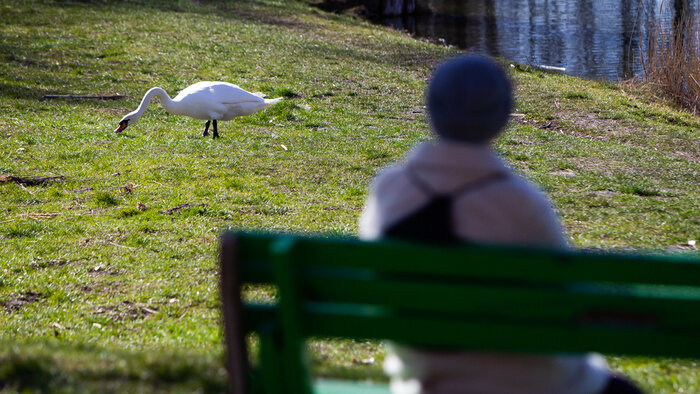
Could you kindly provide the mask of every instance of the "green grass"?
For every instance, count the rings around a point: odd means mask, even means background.
[[[218,236],[223,229],[236,228],[354,234],[369,182],[382,167],[400,158],[416,143],[430,138],[421,98],[433,65],[457,52],[350,18],[324,13],[303,2],[283,1],[18,1],[0,0],[0,176],[65,176],[63,180],[35,186],[0,182],[0,386],[8,390],[105,391],[220,391],[224,385],[216,261]],[[700,138],[698,118],[665,106],[626,86],[584,80],[505,63],[517,84],[517,117],[495,146],[506,159],[550,194],[575,245],[588,248],[684,249],[688,240],[700,238]],[[167,114],[153,104],[140,121],[118,136],[112,132],[123,115],[135,109],[148,87],[159,86],[172,94],[198,80],[224,80],[286,100],[264,112],[218,125],[222,139],[201,138],[202,122]],[[380,344],[317,340],[312,344],[315,369],[326,376],[369,376],[379,380],[384,351]],[[693,361],[612,358],[613,365],[654,392],[700,391],[700,370]],[[43,99],[46,94],[128,94],[125,100]],[[269,289],[251,289],[251,297],[269,298]]]

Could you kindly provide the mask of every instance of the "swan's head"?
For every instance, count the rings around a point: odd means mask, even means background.
[[[131,124],[136,122],[139,119],[140,115],[133,112],[129,114],[128,114],[121,119],[117,128],[114,132],[119,133],[125,129]]]

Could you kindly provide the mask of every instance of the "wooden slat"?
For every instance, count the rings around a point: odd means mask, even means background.
[[[244,262],[241,269],[241,273],[246,283],[271,283],[273,279],[270,251],[270,245],[275,241],[275,235],[271,234],[263,234],[239,233],[240,246],[239,251],[239,259]]]
[[[565,251],[552,251],[517,248],[478,246],[444,248],[395,243],[389,241],[364,243],[342,240],[338,241],[299,239],[299,260],[310,266],[317,264],[326,267],[368,268],[380,272],[400,272],[416,274],[482,277],[487,278],[550,281],[602,281],[614,283],[643,283],[690,286],[700,286],[700,260],[677,256],[669,257]]]
[[[517,319],[538,319],[552,323],[561,322],[594,321],[644,326],[695,327],[700,331],[700,315],[687,311],[700,311],[700,292],[686,290],[671,295],[667,288],[659,294],[653,288],[621,287],[616,288],[587,286],[549,287],[491,283],[463,285],[402,281],[394,279],[376,280],[362,280],[322,277],[307,278],[302,285],[309,302],[316,301],[372,305],[405,311],[417,314],[472,314],[487,315]]]
[[[538,319],[485,319],[477,315],[471,319],[457,316],[426,319],[393,315],[385,308],[357,305],[326,305],[312,304],[301,317],[306,336],[330,337],[346,337],[362,339],[385,339],[428,346],[455,346],[469,349],[494,350],[543,353],[556,352],[598,351],[608,353],[673,356],[680,357],[700,357],[700,338],[693,329],[675,329],[648,327],[635,327],[595,321],[582,321],[578,324],[556,324]],[[268,305],[253,306],[249,305],[246,312],[249,331],[256,331],[269,324],[271,318],[275,316],[275,307]],[[439,332],[441,335],[425,335],[426,332]]]
[[[303,273],[298,268],[300,261],[295,258],[295,242],[289,238],[271,245],[272,251],[275,280],[279,287],[281,296],[279,303],[279,312],[280,324],[284,328],[281,332],[280,343],[277,350],[279,358],[283,361],[284,367],[277,379],[281,379],[284,392],[292,394],[311,394],[312,390],[309,379],[310,375],[305,360],[304,350],[305,346],[305,337],[302,330],[303,320],[299,318],[302,314],[303,300],[299,278]]]
[[[454,349],[532,353],[567,353],[598,352],[612,354],[683,357],[700,357],[700,339],[695,332],[681,332],[646,330],[642,329],[634,330],[622,327],[551,325],[535,322],[527,324],[508,321],[479,320],[449,321],[396,316],[376,316],[345,314],[334,315],[325,311],[307,311],[302,317],[308,327],[313,327],[309,335],[321,337],[343,337],[363,339],[387,339],[406,344],[434,348],[444,347]]]
[[[288,236],[298,243],[300,257],[308,264],[319,264],[325,266],[368,268],[381,272],[402,272],[418,274],[481,276],[490,278],[535,279],[547,281],[590,280],[618,283],[645,283],[692,286],[700,286],[700,259],[684,256],[659,256],[617,253],[597,253],[582,251],[558,251],[526,248],[472,245],[465,247],[436,247],[388,241],[366,242],[345,238],[328,239],[263,233],[259,234],[242,234],[246,246],[242,248],[242,259],[246,262],[244,274],[252,282],[260,283],[271,280],[271,268],[268,257],[263,252],[277,239]]]
[[[221,240],[220,258],[221,262],[220,283],[222,299],[222,312],[224,323],[224,337],[227,349],[226,367],[230,377],[236,377],[229,380],[228,392],[234,394],[245,394],[247,390],[247,384],[246,379],[249,368],[244,338],[244,318],[243,307],[241,299],[241,282],[240,272],[241,262],[238,258],[238,238],[232,234],[225,234]]]

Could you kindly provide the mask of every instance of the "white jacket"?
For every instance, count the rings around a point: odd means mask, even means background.
[[[516,175],[488,146],[442,142],[418,145],[401,164],[387,168],[378,175],[374,181],[359,223],[359,237],[368,240],[381,238],[385,229],[420,208],[431,198],[406,173],[408,169],[436,193],[448,193],[497,172],[508,173],[508,178],[488,183],[476,189],[455,196],[453,210],[454,230],[458,236],[467,240],[480,243],[557,247],[566,248],[568,244],[558,219],[547,198],[531,183]],[[444,353],[393,345],[383,367],[391,378],[392,391],[397,394],[434,393],[520,393],[585,394],[601,392],[606,384],[609,376],[603,358],[597,354],[562,356],[543,356],[463,352]]]

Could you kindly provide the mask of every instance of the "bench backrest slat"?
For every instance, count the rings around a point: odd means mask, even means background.
[[[359,280],[322,277],[307,278],[302,285],[307,295],[307,303],[316,302],[371,305],[408,313],[437,317],[444,316],[457,318],[462,315],[498,318],[539,320],[552,324],[609,324],[636,325],[644,327],[693,329],[700,333],[700,314],[688,314],[692,310],[700,311],[700,293],[688,294],[684,291],[674,296],[667,295],[659,296],[651,289],[597,287],[590,285],[573,285],[569,287],[525,286],[517,287],[499,283],[478,283],[466,285],[453,284],[423,283],[389,278],[382,280]]]
[[[441,248],[392,242],[364,243],[348,239],[297,239],[296,254],[310,265],[316,263],[330,267],[366,268],[381,272],[397,271],[417,274],[446,275],[476,275],[493,278],[534,279],[545,281],[595,280],[616,283],[643,283],[694,286],[700,286],[700,261],[686,256],[663,256],[574,251],[537,250],[521,248],[501,248],[493,246],[477,246]],[[276,241],[263,234],[259,237],[248,235],[243,238],[252,243],[244,247],[242,259],[249,262],[244,267],[252,282],[265,282],[271,270],[268,260],[260,253]]]
[[[521,248],[501,248],[493,246],[437,247],[390,242],[361,243],[357,241],[337,241],[300,239],[296,248],[297,258],[310,266],[317,264],[326,267],[366,268],[379,272],[397,272],[417,274],[461,276],[477,276],[485,278],[513,279],[520,280],[527,279],[557,282],[566,281],[591,281],[617,283],[642,283],[695,286],[700,286],[700,261],[691,258],[634,255],[618,253],[599,253],[576,251],[537,250]]]
[[[302,316],[307,325],[313,325],[316,337],[341,337],[363,339],[390,339],[396,342],[423,347],[523,353],[582,353],[594,351],[610,354],[621,354],[655,356],[696,357],[700,354],[700,338],[692,332],[674,333],[652,330],[630,330],[619,327],[593,326],[581,327],[565,325],[548,325],[542,322],[527,324],[522,322],[486,320],[478,320],[446,323],[441,320],[433,320],[396,316],[371,316],[358,311],[357,315],[343,313],[334,316],[326,311],[315,313],[309,311]]]

